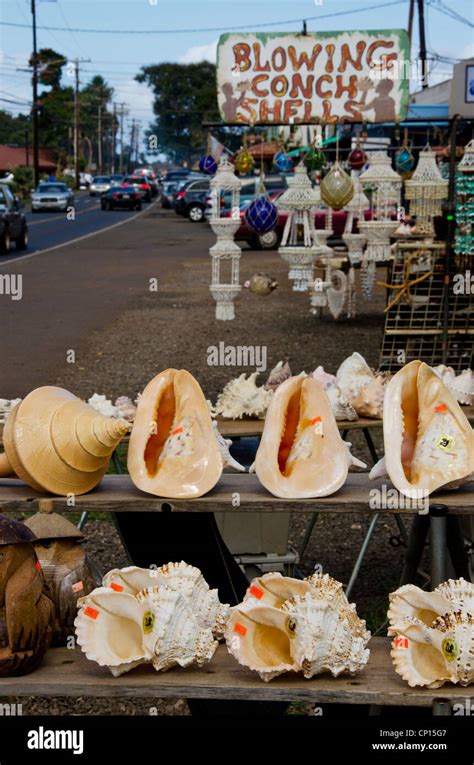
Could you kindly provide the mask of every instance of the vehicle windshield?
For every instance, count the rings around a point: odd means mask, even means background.
[[[124,183],[144,184],[148,182],[147,178],[143,176],[139,176],[141,177],[131,177],[124,180]]]
[[[67,191],[67,185],[60,183],[42,183],[38,185],[37,191],[42,192],[62,192]]]
[[[100,176],[93,179],[93,183],[106,183],[110,182],[110,177]]]

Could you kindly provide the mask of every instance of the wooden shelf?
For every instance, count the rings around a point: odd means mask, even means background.
[[[106,475],[98,488],[87,494],[75,497],[75,505],[71,506],[66,498],[40,494],[17,479],[0,479],[0,512],[11,511],[37,511],[45,505],[55,511],[146,512],[287,512],[291,511],[302,512],[326,511],[339,512],[372,512],[379,510],[383,513],[401,512],[412,516],[418,512],[416,508],[400,506],[396,500],[390,500],[390,508],[374,506],[372,492],[386,486],[388,491],[393,485],[387,480],[370,481],[367,473],[350,473],[343,487],[336,493],[327,497],[315,499],[280,499],[272,496],[259,482],[256,474],[237,474],[225,473],[212,491],[201,498],[189,500],[165,499],[143,493],[134,486],[128,475]],[[430,497],[430,504],[442,504],[447,506],[449,512],[457,514],[470,514],[474,512],[474,483],[470,482],[454,491],[441,491]],[[238,494],[240,502],[239,507],[233,506]]]
[[[114,679],[109,670],[87,659],[80,649],[55,648],[48,651],[40,667],[32,673],[23,677],[0,678],[0,696],[93,697],[122,698],[147,697],[151,700],[159,698],[192,698],[285,701],[431,707],[435,698],[461,702],[474,697],[474,686],[464,688],[448,684],[440,689],[410,688],[395,672],[389,655],[390,641],[386,638],[373,638],[368,645],[371,651],[369,662],[362,672],[354,676],[347,675],[334,678],[329,674],[320,675],[308,680],[296,674],[286,674],[266,683],[255,673],[239,665],[229,653],[224,645],[220,645],[212,661],[201,668],[175,668],[160,674],[149,665],[136,668]]]

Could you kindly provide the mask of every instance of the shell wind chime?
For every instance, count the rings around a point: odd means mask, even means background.
[[[66,390],[52,386],[44,386],[33,391],[12,410],[6,422],[3,437],[5,452],[0,455],[0,477],[15,475],[36,490],[61,495],[86,493],[98,484],[107,470],[112,453],[129,429],[129,423],[124,420],[106,417],[98,413],[90,406]]]
[[[88,557],[83,544],[84,534],[65,517],[47,510],[43,510],[24,521],[25,525],[32,531],[35,537],[33,543],[40,566],[55,603],[55,614],[52,645],[64,645],[68,636],[74,635],[74,620],[77,614],[77,601],[102,583],[100,572]]]
[[[355,217],[359,225],[365,222],[364,214],[366,210],[370,210],[370,204],[368,199],[357,176],[353,177],[354,190],[354,194],[352,198],[346,205],[347,216],[344,231],[342,238],[347,247],[349,260],[352,267],[362,262],[364,248],[366,241],[366,236],[362,233],[352,233]]]
[[[456,254],[470,258],[474,250],[474,138],[466,145],[463,158],[459,164],[455,182],[456,200],[455,216],[456,220],[455,241],[455,250]]]
[[[241,253],[241,248],[234,242],[234,237],[240,226],[240,190],[242,183],[235,175],[233,166],[224,154],[219,161],[218,169],[210,183],[212,191],[212,201],[210,225],[218,240],[209,250],[212,260],[212,279],[210,287],[211,294],[216,302],[215,318],[224,321],[235,319],[234,301],[241,290],[241,286],[239,282],[239,268]],[[230,193],[232,215],[228,218],[222,218],[220,206],[221,194],[226,192]],[[225,263],[230,265],[227,280],[223,280],[222,270]]]
[[[35,538],[34,533],[22,523],[0,515],[0,677],[21,675],[29,673],[37,667],[50,644],[53,630],[54,612],[54,605],[37,559],[33,545]]]
[[[416,217],[416,227],[417,233],[433,238],[435,233],[434,231],[433,218],[441,214],[441,206],[448,193],[448,181],[443,179],[437,165],[435,154],[428,145],[419,155],[418,164],[410,180],[405,180],[405,196],[410,202],[410,214]]]
[[[359,232],[367,237],[367,246],[362,260],[361,277],[364,297],[369,299],[372,294],[375,280],[376,265],[377,261],[386,261],[391,257],[390,244],[390,237],[399,225],[397,220],[392,220],[392,216],[396,214],[400,203],[402,179],[392,168],[390,158],[386,152],[378,151],[369,153],[369,168],[358,177],[364,191],[371,190],[371,198],[372,220],[359,223]]]
[[[318,242],[315,227],[313,210],[319,201],[319,197],[313,188],[304,164],[300,163],[296,168],[294,176],[288,179],[288,188],[277,201],[278,208],[289,211],[278,253],[289,265],[289,279],[294,282],[293,291],[306,291],[313,278],[314,259],[321,251]]]

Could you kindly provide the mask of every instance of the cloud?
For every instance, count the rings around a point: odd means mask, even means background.
[[[218,43],[217,39],[210,44],[199,46],[193,46],[186,51],[179,59],[179,63],[189,64],[190,63],[198,63],[204,60],[214,63],[216,62],[217,45]]]

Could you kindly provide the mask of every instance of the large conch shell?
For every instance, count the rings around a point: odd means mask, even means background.
[[[148,493],[163,497],[182,499],[199,497],[211,490],[220,478],[223,468],[223,461],[214,432],[212,422],[204,395],[197,381],[185,370],[167,369],[156,376],[146,387],[139,399],[128,450],[128,467],[131,479],[138,488]]]
[[[88,658],[103,666],[107,666],[115,677],[143,663],[152,663],[156,670],[166,670],[176,665],[184,667],[194,664],[201,666],[212,658],[218,645],[209,628],[203,628],[181,593],[168,587],[148,588],[134,595],[104,587],[98,588],[78,602],[79,612],[75,621],[77,641]]]
[[[320,383],[328,396],[336,420],[353,421],[358,419],[357,413],[339,387],[336,376],[326,373],[323,366],[319,366],[312,372],[312,377]]]
[[[443,382],[453,394],[459,403],[465,405],[472,405],[474,402],[474,372],[470,369],[463,370],[457,377],[453,368],[443,365],[439,365],[431,369],[441,378]]]
[[[34,489],[60,495],[74,494],[78,495],[89,491],[98,484],[107,470],[112,453],[130,426],[123,420],[112,419],[98,414],[94,409],[66,390],[52,386],[44,386],[33,391],[19,404],[12,411],[6,422],[3,437],[5,453],[0,455],[0,477],[15,474]]]
[[[214,417],[219,415],[226,418],[239,419],[244,416],[263,418],[273,395],[273,390],[266,390],[265,387],[258,387],[256,383],[258,372],[254,372],[247,377],[245,373],[227,383],[222,392],[218,397],[215,405],[211,411],[212,416]]]
[[[302,374],[287,380],[275,391],[266,416],[263,432],[253,468],[263,486],[275,496],[283,498],[306,498],[330,495],[338,490],[345,481],[351,464],[365,465],[351,456],[348,447],[341,437],[328,398],[320,384],[313,378]]]
[[[226,638],[228,650],[240,664],[256,671],[265,682],[285,672],[302,672],[307,679],[326,671],[335,676],[345,672],[354,673],[362,670],[369,658],[369,650],[365,648],[370,636],[363,621],[357,617],[354,606],[349,604],[342,590],[342,586],[330,577],[314,575],[303,582],[269,575],[251,583],[248,594],[250,599],[233,609],[226,630]],[[294,594],[280,604],[280,600],[286,593],[299,590],[301,594]],[[257,606],[252,602],[259,599],[258,590],[264,591]],[[268,605],[274,600],[275,605]]]
[[[385,456],[371,471],[370,477],[375,478],[387,473],[395,487],[407,497],[416,498],[425,497],[440,487],[448,485],[452,488],[468,479],[474,470],[474,433],[458,402],[441,380],[426,364],[416,360],[400,369],[387,385],[384,408],[384,434]]]
[[[103,586],[117,591],[135,595],[139,592],[150,588],[167,587],[181,594],[202,628],[211,629],[215,638],[221,638],[230,612],[229,605],[220,603],[216,589],[211,590],[199,569],[182,561],[178,563],[169,563],[155,569],[151,568],[147,569],[131,566],[120,569],[113,569],[103,577]]]
[[[360,354],[356,352],[344,360],[336,372],[337,382],[343,395],[359,416],[373,418],[382,419],[385,389],[388,379],[387,375],[380,373],[374,373]]]
[[[427,592],[413,585],[404,585],[391,595],[388,616],[390,622],[389,635],[396,637],[392,644],[391,654],[395,669],[411,687],[420,686],[439,688],[447,681],[464,686],[474,683],[474,585],[461,578],[457,580],[450,580],[440,585],[432,592]]]

